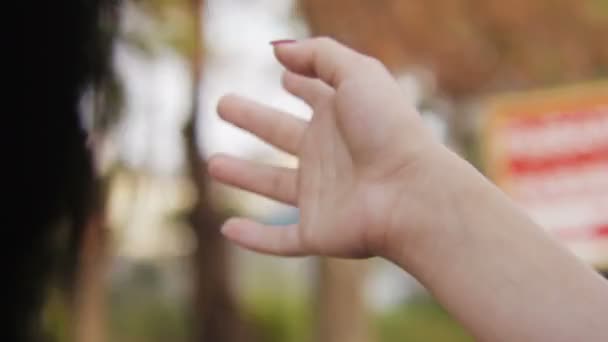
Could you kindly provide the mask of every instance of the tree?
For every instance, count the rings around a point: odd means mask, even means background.
[[[134,36],[128,37],[133,45],[139,46],[144,50],[152,50],[152,42],[159,43],[176,51],[188,61],[190,68],[192,91],[189,117],[183,128],[184,145],[187,171],[192,181],[196,196],[195,202],[187,215],[187,221],[193,231],[196,238],[197,248],[193,256],[194,271],[192,276],[194,293],[193,324],[195,328],[194,339],[198,341],[220,341],[224,342],[239,341],[243,339],[244,324],[240,317],[234,297],[231,291],[229,266],[229,252],[225,241],[220,233],[220,227],[224,219],[219,211],[215,209],[209,193],[210,181],[206,172],[206,167],[197,138],[198,119],[204,49],[202,31],[202,21],[205,2],[201,0],[157,0],[145,2],[133,0],[155,23],[155,31],[149,36]]]
[[[194,17],[193,38],[194,45],[190,57],[193,80],[192,102],[190,117],[184,128],[185,144],[190,174],[194,183],[197,194],[197,199],[190,214],[190,223],[195,233],[197,241],[197,249],[194,256],[196,268],[195,275],[195,283],[196,341],[214,341],[231,342],[244,341],[244,324],[239,314],[231,289],[229,274],[229,252],[225,241],[219,232],[224,219],[213,207],[213,201],[209,193],[209,178],[206,172],[207,168],[197,141],[196,134],[200,100],[203,53],[202,44],[203,40],[201,32],[202,22],[203,0],[191,0],[191,9]]]
[[[518,0],[507,2],[496,0],[439,0],[417,1],[413,0],[345,1],[300,0],[300,7],[314,34],[332,36],[354,47],[377,57],[396,71],[411,65],[423,65],[436,73],[440,89],[454,97],[462,98],[485,92],[573,81],[606,75],[608,67],[608,47],[603,42],[608,32],[608,7],[603,0]]]

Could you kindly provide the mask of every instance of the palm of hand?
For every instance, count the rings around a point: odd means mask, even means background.
[[[299,169],[295,170],[260,165],[226,157],[216,158],[210,162],[210,174],[221,181],[298,206],[300,210],[300,223],[289,227],[266,227],[250,221],[237,220],[228,222],[224,228],[225,234],[245,247],[268,253],[284,255],[318,254],[345,257],[365,257],[377,253],[378,246],[385,239],[387,214],[401,189],[395,184],[402,184],[403,173],[414,161],[428,138],[420,119],[402,98],[399,88],[380,64],[366,58],[362,64],[365,69],[360,76],[353,76],[333,88],[321,81],[287,72],[284,79],[285,88],[308,103],[315,113],[309,123],[299,120],[267,107],[236,97],[225,98],[219,106],[220,115],[236,125],[250,131],[278,147],[299,157]],[[419,146],[403,145],[403,134],[419,141]]]
[[[317,103],[313,103],[314,115],[302,139],[299,151],[298,194],[298,205],[301,215],[299,231],[303,243],[318,254],[339,256],[358,257],[369,256],[377,240],[383,238],[381,223],[384,218],[378,216],[392,195],[386,186],[394,183],[390,178],[395,175],[415,157],[408,155],[395,144],[396,137],[406,133],[395,128],[406,127],[407,114],[397,110],[393,118],[389,115],[381,119],[370,113],[370,107],[380,108],[388,103],[381,100],[389,94],[379,94],[361,93],[370,90],[369,84],[363,80],[353,80],[351,84],[346,84]],[[399,92],[389,87],[385,92]],[[386,77],[382,70],[379,76]]]

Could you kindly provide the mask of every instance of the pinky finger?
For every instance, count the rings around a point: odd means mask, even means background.
[[[247,249],[266,254],[270,254],[280,256],[304,256],[310,254],[304,247],[301,240],[297,225],[277,226],[264,225],[248,219],[236,218],[232,218],[225,223],[222,228],[222,233],[231,241]]]

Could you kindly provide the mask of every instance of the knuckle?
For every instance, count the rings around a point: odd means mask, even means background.
[[[335,39],[328,36],[321,36],[314,39],[317,44],[324,46],[328,46],[337,44],[337,42]]]
[[[374,57],[364,55],[363,57],[363,61],[366,65],[368,68],[373,69],[384,70],[385,68],[384,64],[378,59]]]
[[[293,94],[299,93],[301,90],[301,84],[296,76],[288,72],[283,73],[282,81],[282,85],[284,89]]]
[[[333,38],[324,36],[325,37],[319,37],[314,39],[314,42],[318,49],[322,50],[331,51],[339,51],[345,47],[342,43]]]

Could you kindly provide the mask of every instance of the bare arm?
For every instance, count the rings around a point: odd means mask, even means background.
[[[388,258],[410,272],[426,286],[446,309],[451,313],[480,341],[608,341],[608,283],[588,266],[583,264],[537,226],[497,189],[456,155],[441,161],[450,174],[444,183],[443,196],[437,198],[436,206],[448,208],[438,222],[418,239],[415,248],[402,240],[390,249]]]
[[[385,68],[377,61],[324,38],[275,46],[276,57],[288,69],[283,80],[285,89],[308,103],[314,111],[312,120],[308,122],[237,96],[227,96],[220,102],[218,110],[222,118],[299,157],[298,170],[259,164],[227,156],[214,156],[209,162],[210,174],[218,180],[299,207],[301,216],[298,224],[284,227],[265,226],[247,219],[230,219],[221,230],[228,238],[244,247],[261,252],[284,256],[317,255],[352,258],[382,256],[397,264],[420,280],[457,319],[478,339],[484,341],[608,341],[608,284],[549,237],[468,164],[435,141],[412,106],[403,99],[399,88]]]

